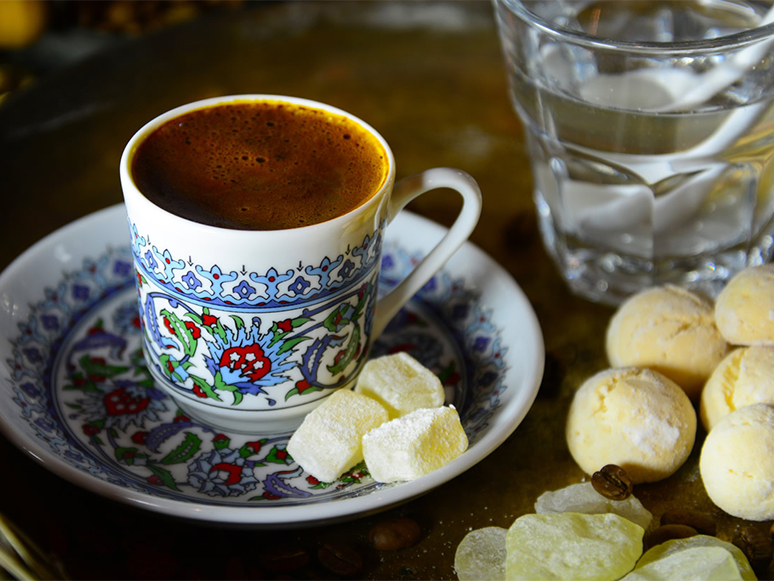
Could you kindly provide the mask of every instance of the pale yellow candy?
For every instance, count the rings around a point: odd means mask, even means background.
[[[730,353],[715,370],[702,391],[700,403],[700,416],[705,429],[709,432],[724,417],[737,409],[756,403],[765,403],[774,404],[774,346],[754,346],[739,348]]]
[[[606,333],[606,350],[611,367],[646,367],[659,372],[677,383],[691,399],[697,400],[703,385],[714,369],[727,353],[728,345],[715,324],[715,312],[711,302],[697,294],[675,286],[669,285],[645,289],[626,300],[611,319]]]
[[[611,500],[598,493],[590,481],[571,485],[555,491],[546,492],[539,496],[535,504],[535,512],[539,514],[544,513],[553,513],[572,512],[588,514],[597,514],[610,513],[619,515],[639,525],[644,529],[648,528],[652,520],[652,515],[635,496],[631,495],[624,500]]]
[[[633,483],[660,481],[675,473],[689,456],[695,441],[697,420],[695,411],[685,392],[670,379],[652,370],[636,368],[620,368],[601,371],[590,378],[575,393],[566,421],[566,436],[569,449],[574,459],[583,470],[591,474],[608,464],[615,464],[625,469]]]
[[[328,482],[335,480],[345,471],[363,460],[362,436],[388,420],[388,412],[375,400],[348,390],[339,390],[331,395],[317,408],[307,416],[288,442],[287,451],[305,471],[321,481]]]
[[[746,406],[727,415],[719,421],[706,438],[702,447],[699,466],[703,483],[709,498],[720,508],[731,515],[748,520],[762,521],[774,519],[774,453],[774,407],[759,403]]]
[[[485,527],[485,528],[473,530],[465,536],[458,546],[455,554],[454,567],[457,576],[460,581],[505,581],[506,536],[508,530],[500,527]]]
[[[613,581],[620,578],[631,570],[642,553],[643,528],[627,519],[614,514],[584,514],[567,512],[556,514],[528,514],[518,518],[509,529],[506,540],[506,577],[507,581],[549,579]]]
[[[746,268],[732,278],[718,296],[715,305],[715,314],[718,328],[728,342],[737,345],[774,345],[774,264],[766,264],[761,266]]]
[[[379,482],[391,482],[412,480],[429,473],[443,466],[462,454],[467,449],[468,441],[456,410],[453,406],[445,407],[419,409],[404,416],[390,421],[367,433],[363,438],[363,452],[367,467],[372,477]]]
[[[691,580],[724,581],[738,579],[753,581],[757,578],[743,552],[732,544],[712,536],[696,535],[688,538],[669,540],[653,547],[644,554],[631,574],[623,578],[627,581],[644,580],[652,581]]]
[[[685,550],[652,562],[645,566],[639,567],[623,578],[623,581],[671,581],[677,579],[683,580],[710,581],[743,581],[732,555],[723,549],[715,547],[699,547]]]
[[[440,380],[435,374],[407,353],[401,352],[384,356],[368,361],[359,375],[355,391],[376,399],[387,409],[392,419],[422,408],[436,408],[442,406],[445,400],[445,393]]]

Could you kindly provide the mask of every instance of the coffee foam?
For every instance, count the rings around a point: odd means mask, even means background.
[[[385,150],[376,138],[353,121],[326,111],[287,103],[259,101],[222,104],[197,110],[173,119],[155,130],[136,150],[132,166],[135,183],[148,199],[171,212],[194,221],[228,228],[265,230],[289,228],[319,223],[344,214],[359,206],[380,189],[386,179],[388,164]]]

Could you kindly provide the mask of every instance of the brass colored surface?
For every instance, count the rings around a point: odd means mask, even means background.
[[[530,298],[542,326],[547,352],[545,377],[535,406],[506,443],[468,472],[423,497],[380,514],[325,527],[291,531],[231,530],[215,525],[194,526],[100,498],[56,477],[0,437],[0,511],[61,562],[72,578],[243,578],[278,575],[262,568],[261,551],[268,547],[302,548],[310,554],[309,564],[291,575],[300,578],[336,578],[319,564],[316,551],[326,542],[353,546],[363,556],[363,579],[455,579],[452,560],[459,541],[472,529],[488,526],[508,527],[517,516],[532,511],[537,495],[587,478],[571,459],[564,439],[564,419],[574,391],[588,376],[606,367],[603,336],[612,309],[571,297],[539,242],[531,194],[531,183],[521,126],[509,104],[505,73],[489,2],[470,2],[370,2],[248,3],[243,10],[192,21],[122,44],[13,94],[0,105],[0,189],[3,203],[0,236],[0,267],[5,267],[32,243],[79,217],[121,201],[117,167],[122,148],[134,131],[159,113],[189,101],[222,94],[263,93],[293,95],[330,103],[363,118],[385,136],[396,156],[399,178],[435,166],[459,167],[476,177],[484,194],[484,211],[472,240],[511,273]],[[718,520],[718,536],[730,540],[740,522],[722,514],[707,498],[698,475],[698,444],[690,460],[674,477],[657,484],[636,486],[634,492],[657,517],[672,505],[709,510]],[[418,521],[423,536],[416,546],[398,551],[377,551],[368,544],[369,531],[376,522],[402,515]],[[438,192],[411,204],[410,209],[448,226],[458,210],[457,198]],[[503,327],[517,322],[496,320]]]

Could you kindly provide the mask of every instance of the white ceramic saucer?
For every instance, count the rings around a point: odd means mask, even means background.
[[[373,356],[405,349],[440,376],[447,390],[447,402],[457,406],[470,441],[469,450],[447,466],[411,482],[386,486],[372,481],[364,464],[354,468],[335,483],[321,483],[305,473],[284,450],[288,435],[254,437],[223,433],[185,417],[152,383],[140,353],[141,335],[136,312],[136,293],[124,206],[119,205],[94,213],[50,235],[25,252],[0,275],[0,427],[6,437],[52,472],[95,493],[145,509],[187,519],[264,527],[290,527],[348,519],[401,504],[444,483],[475,465],[500,445],[518,426],[534,402],[542,375],[544,355],[542,335],[531,306],[512,278],[483,252],[468,242],[393,320],[374,346]],[[380,284],[386,288],[402,278],[444,232],[444,228],[404,210],[387,231]]]

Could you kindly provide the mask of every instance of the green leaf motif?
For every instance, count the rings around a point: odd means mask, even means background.
[[[164,485],[174,490],[178,491],[180,490],[176,484],[174,478],[170,472],[165,469],[155,465],[149,464],[147,466],[150,471],[161,480]]]
[[[293,462],[291,455],[284,449],[278,446],[274,446],[265,459],[264,461],[279,464],[287,465]]]
[[[278,356],[292,349],[297,345],[302,342],[310,339],[310,337],[300,336],[301,337],[296,337],[292,339],[285,341],[277,352]]]
[[[350,324],[350,320],[344,317],[344,313],[348,310],[349,306],[348,304],[341,305],[326,318],[323,324],[326,329],[333,333],[338,332],[338,329]],[[337,322],[337,317],[340,317]]]
[[[89,376],[100,377],[113,377],[125,373],[129,368],[125,366],[116,366],[108,365],[99,361],[95,361],[91,356],[87,355],[78,360],[81,367]]]
[[[186,436],[184,442],[162,459],[160,463],[167,465],[181,463],[185,462],[198,452],[202,443],[200,438],[194,434],[186,431]]]
[[[160,314],[167,319],[174,330],[176,336],[180,339],[183,344],[183,350],[186,355],[193,356],[196,350],[198,343],[196,339],[193,336],[190,330],[180,318],[174,313],[166,309],[161,309]]]
[[[285,402],[292,397],[300,394],[301,393],[297,387],[295,387],[288,391],[285,396]],[[322,391],[322,388],[315,386],[311,386],[303,390],[304,394],[317,392],[318,391]]]
[[[118,461],[129,465],[133,464],[134,453],[137,451],[137,447],[120,447],[115,449],[115,456]]]
[[[358,324],[354,328],[344,353],[338,361],[333,366],[327,366],[327,369],[334,375],[342,372],[354,358],[358,350],[360,339],[360,328]]]
[[[221,399],[210,384],[208,384],[203,378],[193,375],[188,376],[192,379],[193,383],[199,387],[207,396],[216,400],[217,401],[221,401]]]

